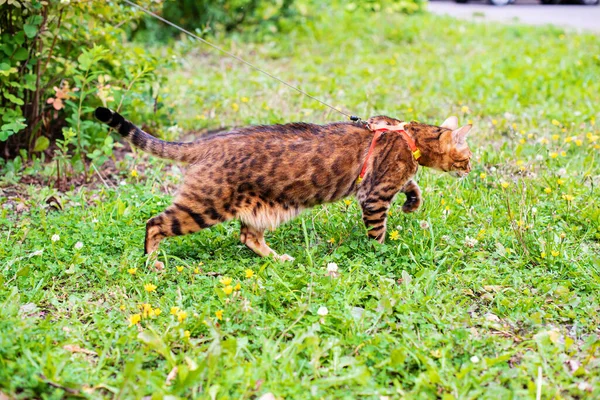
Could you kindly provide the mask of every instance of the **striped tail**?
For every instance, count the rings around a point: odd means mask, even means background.
[[[193,143],[168,142],[159,139],[150,135],[139,128],[119,114],[107,108],[99,107],[95,111],[95,115],[97,119],[113,128],[133,145],[141,150],[158,157],[183,162],[191,162],[195,157],[194,149],[198,145]]]

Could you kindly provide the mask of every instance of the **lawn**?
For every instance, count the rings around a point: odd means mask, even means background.
[[[114,178],[62,192],[45,186],[26,185],[29,171],[2,171],[0,200],[0,393],[17,398],[107,397],[112,398],[253,398],[273,394],[277,398],[537,398],[600,398],[600,130],[600,41],[597,36],[571,33],[558,29],[471,23],[428,15],[412,16],[356,13],[326,8],[316,17],[302,18],[279,33],[243,34],[215,40],[221,45],[329,103],[363,117],[380,114],[438,124],[452,114],[475,126],[469,142],[474,153],[473,172],[462,180],[421,168],[417,176],[425,203],[414,215],[401,213],[402,195],[394,203],[384,246],[368,240],[355,199],[315,208],[267,236],[274,250],[295,256],[293,264],[258,258],[238,241],[239,222],[230,222],[193,235],[164,240],[159,255],[167,269],[157,272],[142,254],[145,221],[167,207],[182,176],[178,166],[134,152],[117,158]],[[146,50],[163,54],[168,83],[159,88],[159,106],[168,109],[173,124],[154,131],[171,137],[226,126],[294,121],[327,122],[344,118],[259,73],[200,44],[187,40]],[[45,203],[53,195],[62,206]],[[149,111],[155,105],[138,104]]]

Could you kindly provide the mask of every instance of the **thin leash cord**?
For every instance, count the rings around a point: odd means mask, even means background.
[[[203,43],[208,45],[217,50],[237,60],[262,73],[272,78],[294,90],[343,115],[354,121],[359,119],[359,118],[346,113],[337,108],[330,105],[277,77],[228,51],[218,46],[213,44],[191,32],[167,20],[145,8],[129,0],[122,0],[126,3],[137,8],[159,20],[171,26]]]

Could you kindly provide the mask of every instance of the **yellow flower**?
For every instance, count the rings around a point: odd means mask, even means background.
[[[553,159],[558,157],[558,153],[554,152],[552,152],[549,154],[552,159],[553,157]]]
[[[395,230],[391,232],[389,237],[391,238],[389,239],[396,241],[394,240],[398,240],[400,236],[398,231],[396,230]]]
[[[170,310],[170,314],[172,315],[176,315],[179,311],[179,307],[171,307]]]
[[[542,259],[546,258],[546,252],[542,252],[540,255]]]
[[[144,285],[144,289],[148,292],[152,292],[156,290],[157,286],[151,283],[149,283]]]
[[[573,139],[573,138],[569,136],[570,137],[566,137],[564,140],[565,143],[568,143],[572,141]]]
[[[194,270],[194,273],[197,274],[199,273],[199,269],[197,266]]]
[[[545,138],[541,138],[540,141],[541,144],[547,144],[550,142]]]
[[[502,188],[506,189],[507,188],[508,188],[510,184],[507,182],[504,181],[502,182],[501,183]]]
[[[441,201],[441,205],[445,205],[446,204],[446,200],[442,198]]]
[[[469,119],[467,122],[467,124],[472,125],[473,125],[473,120]]]
[[[525,144],[526,142],[527,141],[523,138],[522,137],[519,141],[520,144]]]
[[[461,108],[461,112],[465,113],[469,113],[470,112],[469,107],[465,105],[466,106],[462,106]]]
[[[560,155],[563,157],[566,157],[567,153],[565,151],[561,151]]]
[[[245,277],[248,278],[252,278],[254,276],[254,272],[250,269],[246,269],[245,272]]]
[[[559,185],[563,185],[564,184],[564,180],[559,178],[557,181],[558,186]]]
[[[183,311],[179,311],[178,310],[177,315],[178,322],[183,322],[187,317],[187,312]]]
[[[227,295],[230,295],[232,293],[233,289],[234,288],[230,285],[228,285],[223,288],[223,292]]]
[[[335,240],[333,237],[329,239],[328,242],[332,244],[336,243],[335,242]]]
[[[548,187],[547,186],[544,190],[545,193],[550,194],[552,191],[552,189]]]
[[[242,97],[241,100],[241,102],[246,103],[250,100],[246,97]]]
[[[141,305],[142,313],[143,316],[146,317],[152,312],[152,308],[150,304],[146,303],[145,303]]]
[[[459,205],[463,203],[463,199],[462,198],[458,198],[455,200],[458,205]]]
[[[237,291],[241,290],[241,285],[242,284],[238,283],[234,286],[234,290]]]
[[[233,103],[231,106],[232,110],[235,112],[237,112],[239,109],[239,105],[237,103]]]
[[[132,171],[131,169],[130,175],[133,177],[137,177],[138,175],[138,174],[137,170],[133,169]]]
[[[527,136],[528,139],[532,139],[534,136],[535,135],[531,133],[530,132]]]
[[[141,320],[141,315],[139,314],[134,314],[129,317],[129,319],[130,325],[128,326],[132,326],[138,324]]]
[[[493,125],[497,125],[498,121],[496,119],[492,119],[492,123]]]
[[[224,277],[220,279],[220,283],[224,285],[225,286],[230,285],[232,281],[232,278],[228,277]]]
[[[119,308],[121,309],[119,310],[125,310],[126,308],[126,306],[122,304]]]
[[[414,111],[413,108],[408,108],[407,111],[408,113],[412,113]]]
[[[558,251],[552,250],[554,251],[551,251],[552,256],[554,257],[558,257],[560,254],[560,252]]]
[[[219,310],[215,312],[215,315],[218,320],[222,320],[223,316],[223,312],[224,312],[223,310]]]
[[[567,194],[566,194],[562,196],[563,199],[569,202],[574,200],[574,196]]]
[[[163,311],[159,308],[155,308],[152,312],[153,316],[159,316],[162,312]]]
[[[486,179],[487,175],[486,173],[481,173],[480,175],[480,179]]]
[[[137,270],[137,268],[129,268],[127,271],[128,273],[132,275],[136,274]]]
[[[176,268],[178,272],[182,272],[184,269],[184,267],[182,266],[177,266]]]
[[[552,120],[552,124],[556,126],[560,125],[560,122],[558,120],[554,119]]]
[[[344,203],[348,206],[352,204],[352,200],[348,199],[346,199],[345,198]]]
[[[582,146],[583,142],[582,140],[579,139],[575,140],[576,147],[577,146]]]
[[[190,331],[189,330],[185,330],[184,333],[184,337],[187,339],[189,339],[190,335]]]
[[[512,127],[515,131],[517,128],[517,127],[516,123],[512,123]]]
[[[560,137],[558,134],[554,134],[553,136],[552,134],[552,140],[554,141],[558,141]]]

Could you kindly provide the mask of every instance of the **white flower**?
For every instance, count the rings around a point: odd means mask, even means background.
[[[58,242],[56,241],[60,240],[60,236],[58,234],[54,234],[51,238],[51,240],[54,242]]]
[[[83,247],[83,243],[80,241],[79,241],[75,244],[74,248],[78,250],[82,248]]]
[[[420,227],[423,229],[429,229],[430,226],[428,222],[423,220],[419,222]]]
[[[464,243],[466,247],[473,248],[478,242],[478,240],[470,237],[466,235]]]
[[[561,177],[566,175],[567,173],[566,168],[560,168],[558,171],[558,175],[561,176]]]
[[[481,360],[476,356],[472,356],[470,359],[472,363],[477,363]]]
[[[330,273],[334,272],[332,273],[338,272],[338,266],[337,264],[332,262],[327,264],[327,272]]]
[[[317,314],[321,316],[325,316],[328,315],[328,311],[327,307],[322,306],[318,308]]]
[[[532,207],[531,212],[533,214],[537,213],[537,209],[536,207]]]
[[[541,161],[545,158],[541,155],[539,154],[538,155],[537,154],[535,158],[537,161]]]
[[[92,221],[92,223],[98,223],[99,222],[98,219],[94,218]]]

